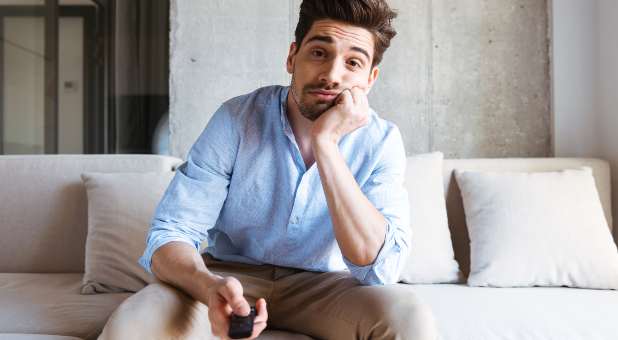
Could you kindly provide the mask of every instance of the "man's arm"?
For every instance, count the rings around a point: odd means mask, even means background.
[[[207,236],[207,231],[215,225],[228,194],[228,190],[240,141],[238,127],[224,105],[213,116],[190,151],[186,162],[179,167],[174,178],[156,209],[148,235],[146,248],[139,262],[146,270],[154,274],[159,280],[173,285],[208,306],[208,317],[213,335],[227,338],[231,314],[248,315],[251,307],[244,297],[242,283],[233,276],[222,277],[209,271],[198,251],[202,242]],[[257,314],[254,321],[251,339],[256,338],[265,328],[268,317],[265,299],[261,298],[256,301]]]
[[[157,207],[148,233],[145,252],[138,262],[145,270],[155,275],[159,280],[173,284],[190,294],[197,291],[194,282],[204,285],[211,283],[212,279],[198,251],[202,242],[207,236],[207,231],[215,225],[227,195],[239,141],[237,129],[229,112],[222,106],[213,116],[189,152],[186,162],[180,166]],[[205,280],[191,281],[196,278],[205,278]]]
[[[312,146],[333,224],[334,233],[342,253],[344,261],[352,273],[362,284],[371,285],[393,283],[397,282],[409,250],[410,240],[408,195],[404,186],[405,170],[407,160],[403,143],[399,130],[396,126],[391,126],[377,145],[376,151],[371,156],[378,162],[366,182],[360,189],[338,148],[338,142],[345,135],[366,124],[369,120],[367,96],[362,89],[355,87],[350,90],[342,92],[336,105],[317,119],[312,128]]]
[[[408,193],[404,186],[405,168],[407,160],[400,135],[396,127],[391,129],[381,144],[380,151],[374,156],[379,158],[378,164],[362,188],[356,182],[340,152],[327,142],[322,146],[314,150],[333,225],[334,233],[342,252],[343,258],[351,273],[364,285],[379,285],[397,283],[410,248],[409,209]]]
[[[218,279],[224,278],[209,271],[204,263],[203,259],[193,246],[183,242],[172,241],[159,248],[154,254],[152,258],[152,271],[157,278],[174,286],[181,289],[199,301],[208,301],[207,295],[208,287],[212,287]]]
[[[387,222],[383,215],[379,212],[363,193],[349,169],[336,144],[329,140],[323,140],[315,139],[313,145],[313,150],[333,224],[334,232],[343,256],[356,266],[365,266],[373,263],[385,240]]]
[[[172,241],[159,248],[155,253],[152,260],[152,270],[157,277],[170,284],[179,288],[191,296],[196,300],[206,304],[208,308],[208,315],[213,335],[226,338],[230,325],[230,314],[245,315],[249,313],[250,307],[243,295],[242,283],[232,276],[225,277],[209,272],[201,257],[193,246],[184,242]],[[254,321],[251,339],[256,338],[266,327],[268,316],[265,298],[261,298],[256,301],[257,314]]]

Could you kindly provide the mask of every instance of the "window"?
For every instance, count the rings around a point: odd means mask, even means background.
[[[0,0],[0,154],[115,153],[167,153],[167,146],[160,143],[167,135],[169,52],[169,0]]]

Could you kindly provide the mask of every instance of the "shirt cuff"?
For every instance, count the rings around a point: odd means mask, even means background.
[[[392,272],[397,273],[399,269],[395,266],[394,268],[389,268],[387,259],[391,256],[398,257],[400,251],[399,246],[396,242],[395,237],[395,233],[391,231],[391,225],[389,221],[386,226],[386,238],[373,263],[363,266],[359,266],[351,262],[343,255],[343,260],[353,276],[357,278],[363,285],[383,285],[387,283],[392,275]]]
[[[167,232],[165,233],[160,233],[157,235],[153,235],[145,250],[143,255],[138,259],[138,264],[142,266],[147,272],[154,275],[151,269],[152,257],[156,250],[162,246],[170,242],[175,241],[180,241],[189,244],[194,247],[199,251],[199,245],[196,246],[194,241],[181,234]]]

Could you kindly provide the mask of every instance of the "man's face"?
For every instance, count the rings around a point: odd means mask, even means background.
[[[369,30],[337,21],[326,19],[314,22],[299,48],[296,43],[292,43],[287,61],[287,70],[292,76],[291,93],[300,110],[301,114],[309,120],[314,121],[323,113],[333,106],[337,97],[344,89],[358,86],[368,91],[377,77],[379,71],[377,67],[372,67],[374,48],[374,38]]]

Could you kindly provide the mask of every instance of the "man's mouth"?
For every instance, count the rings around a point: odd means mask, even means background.
[[[313,90],[308,92],[310,93],[309,94],[314,96],[321,100],[331,101],[335,99],[339,94],[340,92],[335,91],[323,90]]]

